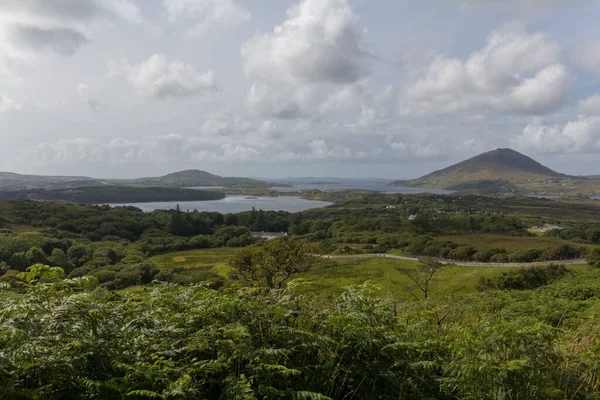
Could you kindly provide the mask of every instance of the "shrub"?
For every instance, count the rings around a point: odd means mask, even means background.
[[[562,265],[551,264],[547,266],[537,266],[519,269],[514,271],[505,272],[500,276],[489,278],[481,277],[477,286],[479,290],[495,289],[502,290],[529,290],[544,286],[560,279],[566,275],[572,273],[569,269]]]

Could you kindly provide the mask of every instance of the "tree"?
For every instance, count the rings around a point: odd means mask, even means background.
[[[591,267],[596,268],[600,268],[600,247],[595,247],[592,251],[588,253],[586,257],[586,261]]]
[[[52,253],[49,259],[51,265],[56,266],[62,268],[67,272],[69,272],[74,269],[74,265],[68,260],[67,256],[63,250],[59,248],[52,249]]]
[[[15,253],[9,258],[8,263],[12,269],[19,271],[24,271],[31,265],[28,260],[24,253],[20,252],[22,253]]]
[[[67,256],[70,262],[74,264],[77,267],[79,267],[91,260],[92,256],[92,249],[84,245],[75,245],[67,250]]]
[[[178,203],[175,211],[171,211],[170,215],[170,219],[166,229],[174,235],[179,236],[187,236],[193,231],[193,227],[187,219],[185,215],[181,210]]]
[[[431,292],[431,284],[435,281],[434,277],[440,270],[446,266],[446,265],[434,260],[423,260],[417,268],[408,268],[396,267],[397,270],[412,281],[414,285],[413,287],[409,289],[410,294],[418,300],[420,300],[418,296],[414,292],[416,289],[422,293],[425,300],[425,309],[429,309],[429,304]]]
[[[230,266],[234,269],[234,277],[242,279],[249,283],[263,285],[270,289],[280,289],[292,276],[309,271],[314,265],[319,257],[317,248],[308,241],[294,238],[287,238],[280,240],[274,240],[266,243],[262,246],[253,245],[242,249],[237,252],[230,262]]]
[[[23,272],[18,275],[17,278],[23,281],[28,283],[43,282],[53,281],[58,280],[64,278],[64,269],[57,267],[51,267],[46,265],[40,264],[35,264],[28,268],[26,272]]]

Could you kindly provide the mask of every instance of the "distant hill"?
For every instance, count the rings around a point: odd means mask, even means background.
[[[250,178],[222,177],[198,170],[188,170],[170,174],[160,177],[151,177],[136,179],[99,179],[81,176],[58,176],[24,175],[8,172],[0,172],[0,191],[9,191],[45,188],[50,189],[59,189],[98,186],[116,186],[157,187],[179,188],[186,187],[214,187],[237,188],[251,188],[267,186],[264,182]]]
[[[459,190],[481,190],[494,191],[537,192],[547,190],[557,191],[555,190],[571,191],[576,181],[591,181],[587,178],[578,178],[559,173],[543,165],[529,157],[511,149],[498,149],[480,155],[414,180],[394,182],[390,185],[436,189]]]
[[[88,185],[96,179],[82,176],[54,176],[32,175],[25,175],[9,172],[0,172],[0,190],[11,190],[33,188],[41,188],[52,187],[58,185],[63,185],[69,183],[79,183]]]
[[[168,187],[210,187],[245,188],[264,186],[264,182],[255,179],[234,177],[222,177],[199,170],[188,170],[174,173],[160,177],[154,178],[146,178],[138,179],[134,181],[136,185]]]

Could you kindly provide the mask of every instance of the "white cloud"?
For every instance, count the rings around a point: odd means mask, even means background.
[[[365,46],[364,31],[360,28],[357,17],[346,0],[305,0],[288,10],[288,19],[274,29],[272,33],[259,35],[249,40],[242,48],[242,56],[246,73],[250,76],[269,81],[280,81],[303,84],[320,83],[347,84],[355,82],[367,74],[368,68],[368,54]]]
[[[558,62],[560,48],[554,43],[550,42],[545,34],[540,33],[530,34],[520,27],[513,25],[492,32],[484,48],[472,54],[464,61],[439,55],[427,66],[422,74],[416,81],[408,83],[401,92],[400,112],[404,115],[433,115],[457,113],[474,114],[484,112],[500,112],[534,114],[541,114],[554,110],[563,104],[568,83],[568,74],[566,68]]]
[[[310,106],[310,101],[304,101],[301,91],[288,91],[275,89],[268,85],[261,83],[254,83],[248,92],[246,98],[246,105],[253,114],[270,118],[285,119],[294,119],[306,117],[310,114],[310,110],[306,109]]]
[[[109,66],[109,76],[124,76],[131,86],[147,96],[163,100],[170,98],[180,99],[196,95],[205,92],[218,90],[213,71],[210,70],[202,74],[197,71],[195,67],[178,60],[170,60],[162,55],[153,55],[147,60],[137,65],[130,65],[126,59],[119,65],[113,62]]]
[[[193,35],[201,35],[205,33],[209,30],[216,27],[234,28],[249,20],[251,16],[250,12],[232,0],[163,0],[171,22],[176,23],[186,22],[192,26],[188,32]]]
[[[6,96],[1,94],[0,95],[0,114],[5,113],[11,111],[19,111],[22,109],[21,105],[15,102]]]
[[[521,134],[513,138],[511,143],[521,150],[535,151],[541,153],[595,153],[600,151],[600,117],[589,117],[581,116],[577,120],[571,121],[563,125],[555,124],[551,125],[547,125],[539,118],[535,118],[531,123],[526,126]]]

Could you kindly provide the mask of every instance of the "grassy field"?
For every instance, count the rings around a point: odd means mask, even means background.
[[[543,249],[555,247],[566,244],[574,244],[561,238],[547,237],[514,237],[499,235],[492,235],[472,234],[470,235],[453,235],[436,237],[439,241],[450,241],[462,245],[470,245],[479,250],[493,248],[503,248],[510,252],[532,249]],[[589,247],[593,246],[582,244],[577,244],[578,246]]]
[[[181,267],[185,268],[210,267],[205,269],[227,278],[229,276],[230,270],[228,263],[229,258],[233,255],[236,249],[228,248],[218,248],[216,249],[196,250],[181,252],[169,253],[153,257],[149,260],[159,267]]]
[[[368,260],[358,260],[351,262],[339,263],[334,267],[320,267],[300,276],[308,282],[299,289],[304,292],[320,293],[325,297],[334,297],[340,294],[345,286],[363,283],[369,281],[382,287],[382,293],[392,292],[396,297],[411,297],[407,292],[407,286],[410,286],[410,280],[395,268],[416,268],[419,263],[414,261],[382,259],[370,259]],[[488,277],[501,274],[503,272],[515,269],[508,267],[471,267],[453,266],[442,269],[437,275],[436,282],[433,286],[435,295],[448,295],[474,292],[479,278],[483,276]]]
[[[391,291],[395,296],[406,298],[410,297],[406,289],[410,284],[410,280],[399,272],[395,267],[408,268],[415,268],[419,262],[385,259],[357,259],[353,260],[339,260],[335,266],[320,266],[307,273],[296,276],[305,282],[296,289],[300,293],[318,293],[321,298],[333,298],[339,295],[344,287],[369,281],[380,286],[383,294]],[[228,278],[231,271],[227,262],[237,249],[223,248],[217,249],[199,250],[171,253],[153,257],[152,262],[161,267],[180,267],[192,269],[202,268]],[[475,292],[477,283],[481,277],[489,277],[499,275],[507,271],[514,270],[514,267],[477,267],[453,266],[445,268],[438,273],[434,287],[433,293],[437,296],[470,293]],[[572,266],[571,269],[580,272],[589,271],[589,266]]]

